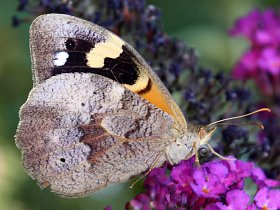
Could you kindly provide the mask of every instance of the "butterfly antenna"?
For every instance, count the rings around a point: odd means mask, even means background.
[[[259,127],[262,131],[264,128],[263,124],[259,123],[260,122],[255,122],[241,123],[225,123],[221,122],[223,123],[218,123],[217,126],[224,125],[232,125],[236,126],[245,125],[251,125]]]
[[[272,111],[268,108],[262,108],[257,110],[243,115],[237,116],[232,117],[223,119],[221,120],[216,121],[207,125],[206,128],[216,124],[221,124],[219,123],[224,122],[226,121],[238,119],[243,118],[248,116],[253,115],[257,113],[267,111],[265,112],[270,112]],[[263,125],[259,124],[262,129],[263,127]]]

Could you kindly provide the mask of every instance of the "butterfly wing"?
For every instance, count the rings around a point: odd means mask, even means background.
[[[40,16],[34,21],[30,29],[30,45],[32,58],[34,86],[55,75],[66,73],[81,72],[98,74],[106,77],[118,82],[128,89],[144,98],[173,117],[180,128],[186,128],[186,122],[182,113],[172,98],[168,91],[146,62],[131,46],[109,31],[99,26],[87,21],[72,16],[60,14],[49,14]]]
[[[84,73],[72,73],[56,75],[37,85],[32,90],[26,103],[22,106],[20,114],[20,122],[16,137],[16,141],[23,154],[23,164],[30,176],[37,180],[42,187],[50,185],[51,189],[61,195],[71,197],[82,196],[101,189],[113,183],[125,181],[146,171],[151,167],[158,166],[166,160],[164,150],[167,143],[173,139],[172,128],[174,123],[173,118],[138,95],[128,90],[115,81],[99,75]]]
[[[185,123],[184,117],[166,89],[144,60],[133,48],[118,37],[103,28],[86,21],[70,16],[58,14],[51,14],[38,17],[33,23],[30,29],[30,41],[34,86],[27,101],[20,110],[20,121],[17,132],[16,141],[23,154],[23,164],[30,175],[37,180],[42,187],[49,185],[53,191],[65,196],[80,196],[99,190],[112,183],[125,181],[146,171],[150,168],[162,164],[166,159],[165,154],[166,144],[170,144],[174,137],[173,128],[178,129],[178,125],[184,127]]]

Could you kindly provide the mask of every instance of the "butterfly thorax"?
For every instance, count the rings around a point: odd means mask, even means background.
[[[203,126],[191,124],[188,124],[187,128],[180,130],[178,130],[174,133],[176,133],[174,141],[167,147],[166,152],[167,157],[169,162],[172,164],[177,164],[182,160],[187,159],[194,155],[196,151],[195,152],[195,148],[199,148],[199,147],[205,140],[206,139],[201,139],[200,134],[200,130],[203,129]]]

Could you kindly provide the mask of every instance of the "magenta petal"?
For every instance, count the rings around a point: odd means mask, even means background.
[[[197,170],[193,173],[194,183],[193,182],[191,183],[190,184],[193,190],[197,195],[209,198],[217,198],[219,194],[221,194],[225,192],[226,190],[225,186],[220,182],[220,178],[218,176],[208,173],[210,174],[205,174],[202,168],[201,168]]]
[[[200,168],[196,170],[193,174],[193,179],[195,180],[196,184],[200,185],[204,185],[206,184],[204,170],[203,172],[202,168]]]
[[[269,44],[273,43],[275,40],[275,39],[272,33],[267,32],[269,31],[262,31],[264,30],[256,32],[256,39],[258,43],[262,45]]]
[[[231,169],[228,163],[233,161],[226,161],[228,162],[222,161],[219,162],[217,162],[210,165],[209,168],[210,173],[217,176],[222,184],[227,188],[228,187],[232,185],[232,184],[237,182],[238,180],[237,181],[236,169],[234,170]],[[228,157],[231,158],[235,158],[233,157]]]
[[[191,159],[186,161],[181,161],[179,165],[174,167],[171,173],[171,178],[175,181],[183,185],[186,184],[190,183],[192,179],[192,175],[194,168],[194,161],[195,160]]]
[[[260,20],[264,23],[258,27],[260,29],[256,31],[256,41],[259,45],[263,45],[265,47],[264,45],[275,45],[279,44],[280,39],[279,38],[279,29],[280,23],[279,18],[274,11],[275,10],[269,9],[265,11],[264,11],[262,15],[262,20]]]
[[[257,207],[262,208],[265,204],[266,206],[266,203],[268,195],[268,188],[263,188],[256,193],[258,194],[256,194],[254,199],[257,206]]]
[[[234,67],[232,73],[233,78],[245,81],[252,78],[263,95],[268,96],[273,96],[278,90],[280,85],[274,81],[279,81],[278,78],[280,74],[280,53],[279,49],[280,43],[280,14],[274,9],[268,9],[263,12],[256,10],[254,10],[247,15],[239,19],[231,30],[231,35],[241,35],[249,39],[251,45],[248,51],[244,53]]]
[[[227,208],[227,206],[222,204],[223,203],[218,202],[214,204],[208,204],[205,208],[205,210],[230,210],[228,206]]]
[[[268,206],[270,209],[277,208],[275,209],[280,209],[280,190],[272,189],[274,190],[269,190],[269,196],[268,194],[269,200]]]
[[[272,210],[276,210],[280,208],[280,190],[271,190],[265,187],[265,188],[260,189],[257,193],[254,199],[257,206],[257,207],[262,208],[266,208]]]
[[[269,187],[279,187],[280,186],[280,182],[277,180],[269,179],[265,179],[267,180],[264,180],[265,185]]]
[[[196,195],[207,198],[217,198],[220,197],[216,194],[213,194],[210,190],[205,187],[193,184],[192,182],[191,184],[190,184],[193,190],[196,194]]]
[[[278,15],[277,15],[275,11],[270,9],[265,11],[261,13],[260,11],[256,10],[251,11],[250,13],[243,17],[237,20],[234,26],[230,31],[231,36],[235,36],[240,35],[245,37],[250,40],[253,45],[261,46],[265,47],[265,45],[278,45],[280,42],[280,37],[279,39],[280,32],[279,27],[280,29],[280,19]]]
[[[280,55],[276,49],[272,48],[267,48],[262,51],[259,61],[259,66],[265,70],[266,71],[270,72],[271,74],[278,75],[280,74]]]
[[[232,76],[236,79],[245,80],[251,78],[255,78],[253,77],[257,76],[258,65],[259,53],[258,51],[247,51],[249,52],[245,52],[240,59],[239,63],[237,63],[234,67],[232,74]]]
[[[226,200],[228,205],[225,205],[220,202],[219,202],[212,204],[208,204],[205,209],[206,210],[240,210],[249,209],[251,210],[255,209],[254,206],[249,204],[250,198],[251,197],[242,190],[231,190],[233,191],[229,191],[226,196]]]
[[[254,169],[254,164],[251,162],[246,162],[238,160],[237,159],[236,164],[237,169],[236,172],[237,174],[239,179],[244,178],[250,177],[252,173],[253,167]]]
[[[254,168],[252,172],[252,176],[254,180],[262,180],[262,181],[266,179],[266,177],[263,171],[259,168]]]
[[[230,30],[230,34],[233,36],[242,35],[250,39],[253,39],[254,37],[254,33],[256,30],[258,26],[258,20],[262,19],[261,18],[261,14],[260,11],[256,10],[253,10],[247,15],[238,19],[235,23],[234,27]]]
[[[221,162],[216,162],[212,163],[210,166],[209,164],[209,169],[210,173],[215,175],[221,178],[227,177],[225,176],[228,175],[228,171],[229,172],[227,167]]]
[[[250,197],[245,191],[241,190],[233,190],[229,192],[228,192],[226,196],[226,198],[228,205],[232,207],[232,209],[241,210],[246,209],[249,205]]]
[[[259,187],[278,187],[280,186],[280,182],[276,180],[268,179],[267,178],[264,173],[260,168],[254,168],[254,170],[252,172],[252,178]]]
[[[142,203],[136,200],[131,200],[128,205],[130,210],[131,207],[133,210],[139,210],[143,208],[143,207]]]

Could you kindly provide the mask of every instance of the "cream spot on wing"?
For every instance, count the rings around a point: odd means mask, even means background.
[[[87,65],[92,68],[101,68],[104,66],[104,62],[105,58],[111,58],[113,59],[119,57],[120,55],[123,51],[122,47],[124,44],[124,42],[118,37],[116,35],[110,34],[105,42],[102,42],[95,44],[94,48],[92,48],[90,52],[86,54],[87,60]]]
[[[61,66],[65,65],[66,62],[69,56],[70,55],[66,52],[58,52],[56,53],[55,54],[54,61],[54,65],[57,66]]]

